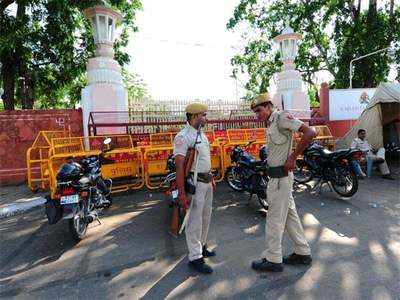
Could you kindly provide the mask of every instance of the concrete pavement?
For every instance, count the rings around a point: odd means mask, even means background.
[[[247,206],[247,196],[233,192],[226,184],[219,185],[215,200],[210,235],[210,246],[217,251],[217,257],[208,260],[215,270],[213,274],[208,276],[196,274],[187,267],[186,248],[184,237],[174,239],[166,231],[168,209],[164,196],[143,191],[119,196],[111,209],[102,215],[102,225],[91,224],[86,238],[78,244],[73,243],[65,223],[61,222],[52,226],[48,225],[43,209],[31,210],[25,213],[0,220],[0,298],[9,299],[134,299],[292,299],[400,299],[400,218],[399,175],[395,181],[387,181],[377,177],[360,182],[360,191],[351,199],[342,199],[327,189],[320,195],[312,195],[307,191],[297,191],[296,202],[312,249],[314,261],[311,267],[286,267],[283,273],[258,273],[249,268],[251,261],[258,258],[264,247],[265,217],[259,211],[256,201]],[[290,241],[285,236],[283,249],[285,254],[291,254]]]

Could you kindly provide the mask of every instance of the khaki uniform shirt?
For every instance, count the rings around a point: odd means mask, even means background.
[[[195,143],[197,135],[197,130],[193,127],[188,124],[174,137],[174,148],[173,152],[174,156],[181,155],[186,156],[188,148],[193,147]],[[210,173],[211,169],[210,144],[205,134],[201,130],[201,134],[198,136],[196,147],[198,158],[198,173]],[[195,165],[196,161],[194,161],[192,166],[192,170],[194,173]]]
[[[293,131],[298,131],[299,129],[304,123],[301,121],[292,117],[286,113],[278,110],[274,110],[267,122],[267,139],[268,155],[267,162],[270,167],[275,167],[284,165],[291,151],[292,145],[292,135]]]

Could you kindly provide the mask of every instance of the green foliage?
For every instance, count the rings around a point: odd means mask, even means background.
[[[19,0],[15,1],[7,0],[0,0],[0,61],[2,65],[0,80],[10,99],[15,97],[14,104],[26,108],[32,108],[34,100],[36,108],[74,107],[80,99],[80,90],[85,84],[86,61],[94,54],[94,46],[91,27],[88,21],[83,14],[83,10],[102,1],[56,0]],[[116,59],[122,67],[130,62],[130,56],[122,50],[128,43],[130,32],[138,30],[134,24],[136,11],[141,8],[141,0],[109,0],[108,4],[121,12],[123,16],[121,37],[115,42]],[[17,4],[17,13],[14,17],[5,6],[12,3]]]
[[[346,0],[335,1],[317,0],[306,1],[280,0],[266,1],[258,0],[241,0],[227,25],[227,29],[246,31],[243,35],[245,46],[242,52],[232,58],[233,74],[246,73],[250,77],[247,86],[250,94],[264,91],[268,86],[269,81],[274,73],[280,68],[277,55],[271,51],[274,38],[285,28],[287,23],[297,32],[302,34],[296,64],[297,68],[302,74],[304,80],[312,86],[315,85],[314,79],[317,72],[328,71],[334,78],[330,85],[337,88],[347,88],[349,84],[349,65],[351,60],[355,58],[389,46],[394,45],[397,53],[393,59],[385,54],[375,55],[356,62],[354,68],[353,87],[375,87],[388,76],[390,63],[395,63],[400,72],[400,7],[392,0],[386,1],[385,7],[377,8],[376,1],[371,1],[367,10],[361,10],[360,1]]]
[[[125,70],[124,69],[122,73],[123,77],[123,81],[128,95],[128,103],[130,104],[138,101],[149,100],[150,96],[148,92],[146,84],[143,81],[139,76],[140,75],[130,73]]]
[[[319,107],[319,103],[318,90],[316,86],[314,85],[309,85],[308,91],[308,95],[310,102],[310,106],[313,107]]]

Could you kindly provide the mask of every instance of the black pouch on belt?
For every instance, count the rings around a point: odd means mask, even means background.
[[[194,195],[196,192],[196,186],[194,184],[193,179],[193,175],[191,174],[185,178],[185,192],[188,194]]]
[[[286,177],[288,176],[288,172],[284,169],[284,166],[280,166],[276,167],[268,167],[268,176],[272,178],[281,178]]]

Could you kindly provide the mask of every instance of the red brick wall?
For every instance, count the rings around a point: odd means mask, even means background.
[[[342,121],[328,121],[327,124],[330,128],[332,134],[335,138],[339,138],[344,136],[355,124],[358,121],[356,120],[344,120]]]
[[[6,111],[0,112],[0,185],[20,183],[26,181],[26,153],[28,148],[31,147],[39,131],[44,130],[70,130],[72,136],[83,136],[82,117],[82,113],[80,109],[71,109],[69,110],[26,110]]]

